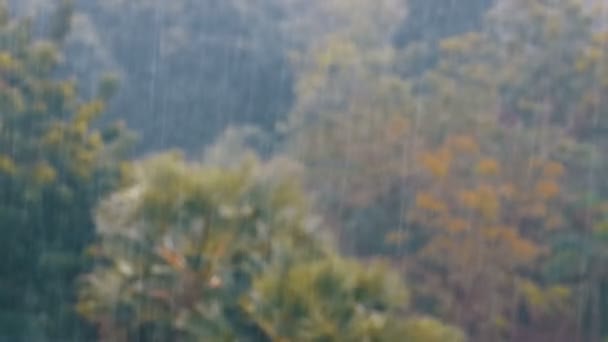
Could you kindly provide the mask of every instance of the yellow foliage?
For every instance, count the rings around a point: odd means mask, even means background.
[[[553,286],[549,291],[552,297],[555,297],[563,299],[568,299],[572,293],[572,292],[569,287],[565,286]]]
[[[593,33],[592,40],[594,43],[603,45],[608,43],[608,32],[604,31]],[[605,9],[601,9],[598,11],[602,11]]]
[[[121,162],[118,167],[120,174],[120,182],[122,186],[126,186],[131,183],[135,180],[135,175],[134,168],[132,164],[128,162]]]
[[[522,260],[526,261],[530,261],[534,259],[538,256],[539,252],[539,248],[532,242],[528,240],[527,240],[520,237],[511,239],[511,246],[513,250],[514,255],[515,255]]]
[[[448,220],[445,225],[445,226],[449,232],[454,233],[459,233],[465,231],[469,228],[470,224],[470,223],[462,219],[458,218],[454,218],[449,220]]]
[[[63,82],[61,85],[61,90],[63,94],[66,99],[74,99],[76,96],[76,88],[74,83],[72,82]]]
[[[536,194],[538,194],[541,198],[546,199],[550,199],[554,198],[558,195],[560,191],[560,187],[559,186],[556,182],[548,180],[542,180],[537,183],[535,188]]]
[[[478,208],[480,201],[478,194],[474,191],[464,190],[459,193],[459,200],[465,207],[469,209],[473,209]]]
[[[600,62],[603,56],[603,51],[601,48],[595,47],[589,47],[585,53],[586,56],[589,60],[590,61],[594,63]]]
[[[458,53],[470,51],[481,39],[480,35],[477,33],[470,33],[458,36],[454,38],[449,38],[445,39],[440,42],[440,47],[444,52],[449,53]]]
[[[532,242],[521,236],[514,227],[504,226],[505,227],[500,226],[498,227],[494,227],[486,228],[485,233],[491,239],[504,243],[514,256],[515,256],[520,260],[527,262],[537,257],[539,253],[539,248]]]
[[[521,289],[527,301],[533,308],[537,309],[543,306],[545,301],[541,290],[533,283],[529,281],[524,281],[521,286]]]
[[[525,281],[519,286],[524,297],[534,311],[539,312],[555,312],[556,309],[560,310],[561,307],[562,311],[567,306],[572,294],[570,288],[563,286],[552,286],[547,289],[543,289],[537,285],[530,281]]]
[[[493,320],[493,324],[499,329],[503,330],[509,328],[510,323],[509,320],[502,315],[497,315]]]
[[[12,158],[6,155],[0,155],[0,172],[6,173],[9,174],[13,174],[16,172],[17,168]]]
[[[493,74],[490,68],[486,66],[478,64],[473,64],[475,65],[471,65],[466,68],[466,74],[472,78],[475,79],[479,80],[483,80],[493,76]]]
[[[565,286],[552,286],[549,290],[549,296],[553,299],[559,301],[564,301],[570,299],[572,292],[570,288]]]
[[[79,150],[74,154],[74,159],[79,163],[83,165],[87,165],[87,166],[93,163],[97,157],[94,152],[85,150]]]
[[[451,156],[448,151],[445,150],[438,153],[426,153],[422,156],[420,161],[424,168],[431,173],[434,177],[438,178],[442,178],[446,176],[449,171],[451,162]]]
[[[421,192],[416,195],[416,206],[421,209],[436,213],[444,213],[447,209],[446,205],[441,201],[431,194],[425,192]]]
[[[87,122],[85,121],[80,120],[75,122],[74,121],[73,128],[74,130],[77,134],[82,136],[86,134],[88,130],[89,127]]]
[[[103,147],[103,141],[100,133],[96,131],[97,132],[93,132],[89,137],[89,143],[91,146],[92,147],[96,149],[99,149]]]
[[[505,242],[509,243],[514,255],[516,255],[519,259],[524,260],[530,260],[535,258],[538,254],[538,248],[535,244],[528,240],[524,238],[514,229],[504,229],[503,232],[502,238]]]
[[[486,186],[481,186],[478,190],[479,205],[479,209],[484,218],[489,219],[494,219],[498,216],[500,209],[500,203],[493,188]]]
[[[491,240],[500,239],[503,228],[499,227],[496,227],[490,226],[488,227],[483,227],[483,232],[485,235],[485,237]]]
[[[499,213],[500,206],[499,206],[497,201],[482,201],[479,209],[483,217],[487,220],[491,220],[496,219]]]
[[[452,146],[455,150],[459,152],[472,153],[478,153],[479,147],[475,139],[470,136],[466,135],[460,135],[451,138],[449,142],[450,146]]]
[[[79,109],[76,115],[76,121],[80,123],[81,122],[88,124],[88,123],[102,113],[105,107],[104,101],[96,100],[82,105]]]
[[[331,39],[331,40],[324,49],[321,49],[316,56],[316,61],[317,65],[323,68],[327,68],[333,65],[340,63],[344,63],[352,60],[358,57],[358,53],[356,47],[352,42],[351,42],[338,37]]]
[[[478,163],[477,167],[477,171],[479,174],[488,176],[491,175],[495,175],[499,173],[500,168],[498,163],[496,160],[489,158],[484,158]]]
[[[46,163],[40,163],[34,167],[33,173],[33,177],[36,182],[40,184],[47,184],[53,182],[56,178],[56,172],[54,168]]]
[[[0,69],[11,69],[14,65],[15,62],[11,55],[7,52],[1,52],[0,55]]]
[[[484,228],[484,232],[486,236],[490,239],[497,240],[501,240],[512,239],[514,236],[514,232],[513,234],[514,229],[513,227],[503,226],[492,226]]]
[[[552,178],[561,177],[564,173],[564,169],[563,165],[557,162],[550,161],[545,164],[543,170],[543,176]]]
[[[413,341],[436,342],[443,342],[447,341],[454,342],[462,342],[466,340],[463,334],[457,329],[453,327],[447,326],[440,322],[430,318],[424,317],[416,317],[405,322],[406,330],[406,336],[402,336],[402,341]]]
[[[50,128],[47,132],[44,138],[44,140],[45,144],[52,145],[58,145],[62,143],[63,142],[64,136],[63,132],[60,128],[60,127],[55,126],[55,127]]]

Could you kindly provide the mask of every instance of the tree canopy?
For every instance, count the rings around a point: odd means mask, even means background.
[[[598,1],[558,0],[212,0],[196,1],[0,0],[0,232],[0,341],[245,341],[258,342],[315,341],[448,341],[598,342],[608,339],[608,214],[607,151],[608,30],[605,5]]]

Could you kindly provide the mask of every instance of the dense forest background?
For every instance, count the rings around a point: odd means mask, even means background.
[[[0,0],[0,319],[0,341],[430,341],[600,342],[608,340],[608,168],[608,10],[602,1],[538,0]]]

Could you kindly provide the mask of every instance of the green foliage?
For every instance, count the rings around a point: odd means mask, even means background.
[[[418,341],[439,342],[444,341],[457,342],[461,342],[466,340],[462,333],[456,328],[448,326],[434,319],[426,317],[412,318],[401,328],[402,333],[394,336],[392,340],[401,339],[404,341]]]
[[[382,0],[78,1],[86,13],[73,14],[72,1],[61,1],[48,19],[12,20],[5,6],[0,6],[0,251],[0,340],[208,341],[464,341],[464,335],[455,324],[473,341],[598,341],[608,336],[608,183],[604,176],[608,170],[607,53],[608,39],[603,10],[577,0]],[[263,161],[252,150],[276,151],[265,131],[250,127],[228,128],[219,144],[209,147],[203,162],[190,161],[175,151],[132,163],[119,164],[128,147],[122,122],[98,131],[95,123],[115,94],[112,112],[128,109],[127,119],[143,125],[145,150],[174,143],[193,151],[227,124],[244,117],[271,130],[275,118],[291,106],[288,119],[279,123],[286,155]],[[75,79],[100,81],[83,96],[74,82],[61,77],[76,69]],[[120,76],[86,66],[95,59],[123,68]],[[42,11],[51,12],[42,0],[17,0]],[[339,247],[326,240],[337,231]],[[81,30],[79,35],[68,34],[73,23]],[[82,274],[77,292],[72,283]]]
[[[28,21],[23,20],[3,20],[0,30],[0,225],[2,232],[0,247],[3,262],[0,268],[0,329],[2,338],[11,340],[88,339],[87,329],[76,315],[72,307],[74,303],[73,280],[88,264],[80,255],[93,238],[93,226],[89,214],[99,195],[112,188],[118,179],[117,157],[112,152],[112,146],[120,146],[120,139],[105,142],[91,124],[104,109],[104,103],[97,100],[85,102],[78,98],[74,85],[71,81],[56,80],[51,77],[60,60],[57,46],[49,41],[35,41],[30,38]]]
[[[376,264],[364,266],[354,262],[328,259],[311,263],[302,263],[288,269],[280,267],[269,272],[255,283],[251,306],[251,314],[273,341],[389,341],[388,337],[395,336],[402,323],[395,320],[394,314],[407,303],[407,293],[396,274],[390,274],[386,267]]]
[[[287,161],[279,160],[263,163],[247,157],[240,163],[220,167],[187,162],[177,154],[167,154],[136,163],[132,185],[104,200],[96,211],[99,242],[90,250],[99,262],[94,271],[83,278],[78,308],[80,313],[99,326],[102,339],[125,341],[140,336],[145,340],[163,339],[193,341],[217,340],[236,341],[326,341],[353,340],[391,341],[405,332],[402,311],[406,306],[407,293],[398,276],[384,266],[375,264],[364,266],[354,261],[345,261],[334,255],[322,232],[315,229],[315,220],[310,215],[308,203]],[[441,327],[452,336],[459,336],[455,329]],[[418,327],[414,336],[425,333]]]
[[[254,160],[246,160],[231,168],[222,168],[186,162],[178,154],[168,154],[138,163],[135,167],[133,186],[106,199],[98,209],[97,222],[100,241],[94,250],[98,260],[104,260],[85,281],[79,305],[80,312],[91,320],[111,330],[100,332],[114,341],[123,331],[126,336],[163,331],[170,336],[195,339],[246,336],[252,323],[240,306],[240,298],[250,288],[253,278],[278,262],[287,264],[324,255],[323,243],[310,232],[312,222],[307,211],[307,203],[293,178],[279,172],[285,164],[263,165]],[[144,313],[139,307],[149,308]]]
[[[397,274],[384,264],[375,263],[365,264],[334,258],[298,264],[291,268],[279,267],[267,273],[256,281],[251,299],[247,304],[251,315],[273,341],[445,341],[456,342],[465,340],[459,330],[429,318],[405,318],[402,313],[407,306],[408,294]]]

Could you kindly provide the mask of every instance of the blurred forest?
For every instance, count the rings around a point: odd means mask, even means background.
[[[597,342],[608,341],[608,180],[608,32],[608,6],[597,0],[0,0],[0,285],[0,341],[105,341],[109,342],[220,341],[267,342],[465,342]]]

